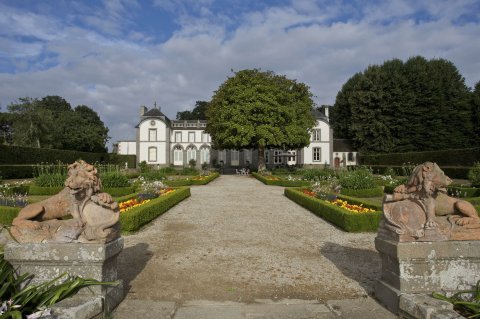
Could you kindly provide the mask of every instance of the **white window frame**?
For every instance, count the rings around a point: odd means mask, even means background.
[[[148,133],[149,133],[148,138],[149,141],[157,141],[157,129],[155,129],[149,128]],[[154,133],[153,137],[152,134],[152,133]]]
[[[312,141],[315,142],[321,141],[321,129],[314,129],[312,132]]]
[[[173,151],[174,153],[174,165],[183,165],[183,149],[179,148],[180,147],[175,147]]]
[[[322,155],[321,148],[319,147],[314,147],[312,150],[312,161],[315,162],[321,162]]]
[[[188,134],[188,142],[190,143],[194,143],[195,141],[195,132],[189,131]],[[193,141],[191,138],[192,134],[193,136]]]
[[[204,147],[200,149],[200,160],[201,164],[205,163],[209,164],[210,162],[210,149],[206,147]]]
[[[252,163],[251,156],[251,151],[249,149],[245,149],[244,152],[244,161],[246,165],[247,161],[251,164]]]
[[[203,143],[207,143],[208,141],[208,134],[203,132],[202,133],[202,141]]]
[[[226,164],[226,151],[224,150],[218,150],[218,163],[223,162],[223,164]]]
[[[281,154],[281,151],[279,150],[274,150],[274,154],[273,152],[274,158],[273,157],[274,164],[281,164],[282,162],[282,158],[277,156],[275,156]]]
[[[188,147],[187,150],[187,163],[189,163],[191,159],[195,159],[193,160],[197,161],[196,154],[196,149],[193,147]]]
[[[148,150],[148,162],[157,162],[157,147],[149,147]],[[151,152],[154,151],[153,153]]]
[[[182,132],[175,132],[175,142],[180,143],[182,142]]]

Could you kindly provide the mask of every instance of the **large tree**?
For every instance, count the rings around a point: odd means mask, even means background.
[[[364,72],[356,74],[345,83],[338,95],[332,111],[332,124],[337,137],[351,138],[358,150],[368,152],[378,152],[383,153],[392,152],[434,150],[467,146],[472,144],[472,111],[469,90],[457,69],[451,62],[441,59],[426,60],[422,57],[414,57],[405,62],[397,59],[387,61],[382,65],[369,66]]]
[[[476,83],[474,90],[472,94],[472,117],[473,131],[475,136],[474,138],[476,142],[475,145],[480,145],[480,81]]]
[[[204,101],[197,101],[193,110],[192,111],[186,110],[188,111],[177,112],[176,119],[179,120],[206,120],[206,113],[209,103],[210,102]]]
[[[90,152],[106,152],[105,145],[108,139],[108,129],[100,119],[97,113],[87,106],[81,105],[73,109],[67,101],[61,97],[57,96],[47,96],[41,99],[20,98],[18,102],[10,104],[8,108],[10,112],[9,117],[12,123],[13,139],[15,145],[47,148],[52,148],[83,151]]]
[[[307,85],[288,79],[284,76],[277,75],[270,71],[263,72],[257,69],[239,71],[225,81],[214,94],[207,111],[208,124],[206,130],[212,137],[213,147],[219,149],[234,149],[253,148],[258,149],[259,157],[259,170],[265,169],[264,151],[269,148],[293,149],[308,146],[310,139],[310,130],[316,122],[311,112],[314,106],[311,93]]]

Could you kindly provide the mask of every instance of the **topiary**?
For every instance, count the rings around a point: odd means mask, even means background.
[[[475,162],[468,172],[468,178],[472,185],[472,186],[476,187],[480,187],[480,162]]]

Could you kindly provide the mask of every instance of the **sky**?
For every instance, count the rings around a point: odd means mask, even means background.
[[[256,68],[273,71],[309,85],[317,105],[334,105],[336,95],[346,81],[357,72],[361,72],[371,65],[395,58],[404,60],[420,54],[428,59],[443,58],[453,62],[465,78],[467,86],[472,87],[480,80],[480,0],[264,0],[83,0],[0,0],[0,111],[6,111],[7,106],[21,97],[40,98],[49,95],[58,95],[66,99],[72,106],[87,105],[96,111],[109,129],[110,145],[120,140],[134,140],[140,105],[152,108],[155,102],[170,119],[174,119],[177,112],[192,109],[197,100],[210,100],[215,91],[234,71]]]

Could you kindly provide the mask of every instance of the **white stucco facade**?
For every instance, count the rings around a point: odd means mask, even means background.
[[[137,162],[145,162],[152,165],[165,166],[188,166],[190,160],[194,159],[198,166],[204,163],[210,164],[219,163],[228,167],[247,167],[258,163],[258,151],[253,149],[217,151],[212,149],[212,139],[205,131],[207,122],[202,120],[186,121],[170,120],[156,107],[149,110],[141,106],[140,120],[136,128],[136,141],[118,141],[117,150],[119,154],[137,155]],[[329,124],[328,115],[315,110],[316,125],[311,131],[310,145],[300,149],[286,151],[273,149],[266,150],[266,164],[270,167],[287,165],[312,166],[334,166],[333,153],[333,134]]]

